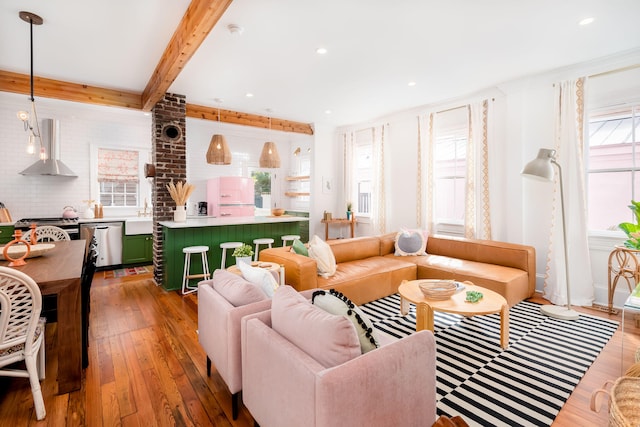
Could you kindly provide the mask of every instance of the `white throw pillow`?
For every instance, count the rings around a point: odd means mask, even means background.
[[[426,250],[428,234],[422,230],[415,230],[403,229],[397,233],[395,241],[395,256],[422,256],[427,255]]]
[[[369,318],[359,307],[343,294],[331,288],[328,292],[324,290],[318,290],[313,293],[312,300],[313,304],[332,314],[346,316],[353,324],[357,331],[362,353],[365,353],[379,347],[373,324]]]
[[[315,260],[317,264],[317,270],[318,274],[324,277],[329,277],[335,274],[337,267],[335,257],[330,246],[316,235],[310,240],[308,250],[309,256]]]
[[[248,281],[259,287],[265,294],[268,298],[272,298],[275,290],[279,285],[271,273],[271,272],[266,269],[252,266],[246,263],[237,263],[237,267],[242,271],[242,276]]]

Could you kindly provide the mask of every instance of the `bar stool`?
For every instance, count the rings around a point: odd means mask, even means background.
[[[257,238],[252,241],[255,245],[255,251],[254,260],[258,262],[259,245],[268,245],[269,248],[271,248],[273,243],[274,243],[274,239],[272,238]]]
[[[183,248],[183,253],[185,254],[184,269],[182,287],[182,295],[185,295],[197,291],[197,286],[189,286],[189,279],[201,278],[205,280],[210,279],[210,274],[208,265],[207,254],[209,247],[207,246],[191,246]],[[203,272],[200,274],[190,274],[191,258],[191,254],[197,254],[201,254]]]
[[[221,262],[221,269],[225,269],[226,267],[226,250],[229,249],[234,249],[239,247],[243,245],[245,243],[241,242],[224,242],[220,244],[220,248],[222,249]]]
[[[292,243],[292,245],[295,240],[299,240],[301,236],[297,235],[285,235],[281,237],[282,241],[282,247],[287,246],[287,241],[291,241]]]

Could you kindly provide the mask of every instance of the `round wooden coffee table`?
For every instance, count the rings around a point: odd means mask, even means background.
[[[427,329],[434,332],[434,311],[446,312],[466,316],[482,315],[500,313],[500,342],[503,349],[508,348],[509,336],[509,307],[504,297],[497,293],[488,289],[474,285],[469,282],[464,282],[465,289],[456,293],[448,299],[443,300],[427,299],[417,285],[424,280],[416,280],[408,281],[404,280],[399,286],[398,291],[401,297],[401,313],[404,317],[409,311],[409,302],[416,304],[416,331]],[[466,291],[477,291],[483,293],[483,298],[476,303],[466,302]]]

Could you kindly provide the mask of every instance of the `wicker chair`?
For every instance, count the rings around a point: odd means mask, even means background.
[[[0,376],[20,377],[29,378],[35,407],[36,417],[39,421],[45,418],[46,412],[39,380],[44,379],[45,375],[44,334],[44,319],[40,318],[41,306],[41,294],[38,286],[33,279],[21,272],[11,268],[0,266],[0,369]],[[25,360],[26,370],[12,369],[3,369],[7,366]]]
[[[54,226],[39,226],[35,228],[36,234],[36,238],[37,242],[58,241],[67,240],[71,240],[69,235],[64,229]],[[26,239],[29,243],[31,237],[29,231],[24,234],[25,241]]]

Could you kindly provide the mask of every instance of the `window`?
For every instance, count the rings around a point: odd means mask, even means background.
[[[355,194],[353,198],[352,207],[357,216],[370,215],[371,211],[372,196],[373,162],[373,138],[371,130],[356,132],[356,143],[354,149],[354,154],[356,166],[355,171]]]
[[[467,155],[468,121],[466,107],[438,114],[435,136],[435,144],[433,152],[434,172],[434,215],[437,223],[464,225],[465,210],[466,162]]]
[[[588,196],[588,221],[590,230],[616,230],[619,223],[627,221],[636,222],[628,206],[631,200],[638,200],[640,196],[640,102],[630,106],[601,109],[590,114],[588,129],[588,153],[587,174]]]
[[[139,194],[139,152],[131,150],[119,150],[98,148],[98,167],[99,201],[104,206],[134,207],[138,206]]]
[[[254,182],[254,191],[255,207],[259,209],[268,209],[270,214],[271,202],[271,173],[269,172],[258,170],[253,170],[250,174]]]

